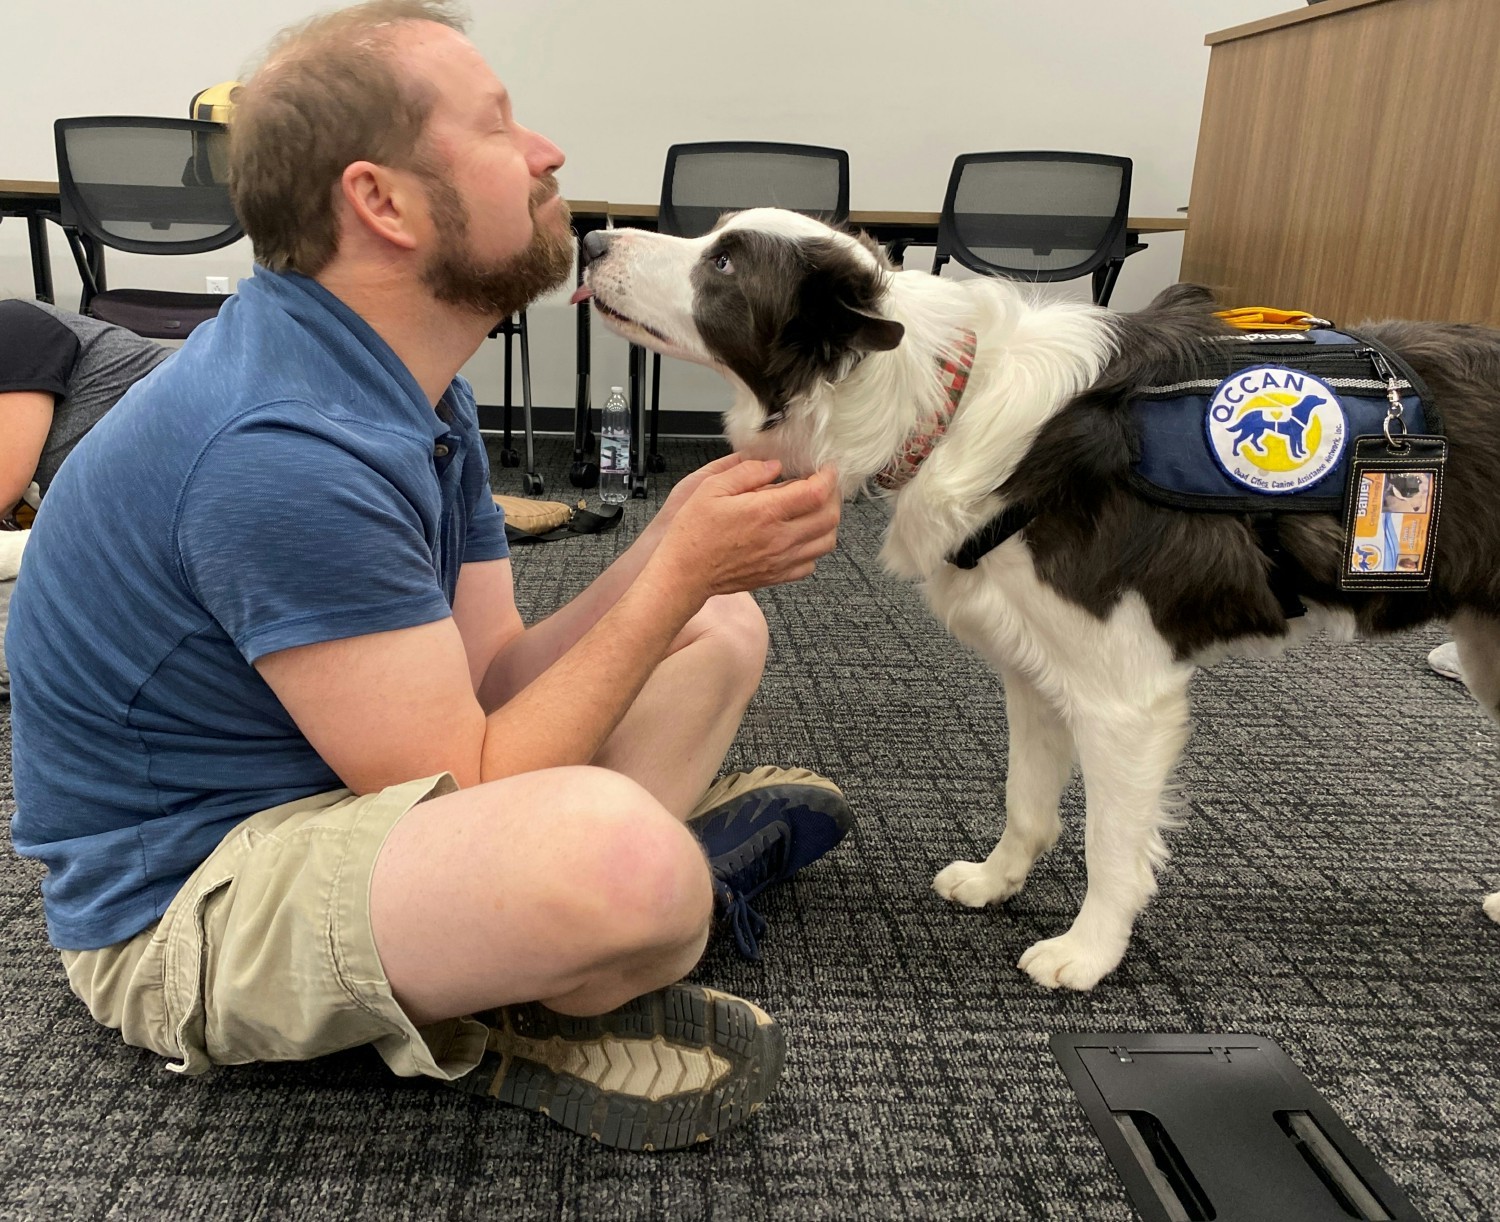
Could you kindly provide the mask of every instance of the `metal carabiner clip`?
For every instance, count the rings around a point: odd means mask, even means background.
[[[1405,424],[1400,413],[1392,412],[1386,416],[1383,422],[1383,431],[1388,444],[1394,451],[1403,452],[1411,448],[1409,443],[1403,440],[1399,440],[1393,435],[1392,426],[1396,425],[1401,438],[1405,437],[1407,432]]]

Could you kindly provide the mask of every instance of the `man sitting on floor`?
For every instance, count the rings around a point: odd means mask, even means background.
[[[574,1130],[626,1148],[677,1146],[710,1137],[758,1108],[782,1067],[780,1028],[750,1002],[679,982],[703,953],[716,900],[751,954],[759,925],[745,901],[832,847],[851,819],[837,787],[812,773],[765,768],[710,785],[762,675],[768,630],[749,590],[804,577],[834,545],[840,505],[833,471],[778,485],[776,465],[727,457],[684,478],[630,548],[579,597],[532,627],[522,625],[470,389],[456,374],[495,323],[566,279],[573,254],[568,212],[554,178],[562,152],[515,120],[507,93],[441,3],[377,0],[292,30],[241,92],[232,131],[232,193],[256,252],[256,274],[157,374],[128,394],[75,451],[50,491],[14,595],[11,632],[17,850],[44,863],[47,925],[75,990],[97,1019],[195,1074],[215,1063],[302,1059],[370,1042],[398,1075],[423,1074],[545,1113]]]

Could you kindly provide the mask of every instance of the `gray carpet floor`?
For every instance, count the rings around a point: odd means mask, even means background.
[[[883,575],[875,561],[883,511],[864,502],[848,508],[837,550],[807,582],[762,593],[774,645],[764,683],[747,716],[730,764],[793,763],[823,771],[846,787],[859,823],[842,847],[763,903],[772,924],[759,965],[714,942],[694,978],[757,1000],[784,1023],[790,1051],[785,1078],[763,1113],[709,1146],[669,1155],[622,1155],[579,1140],[542,1119],[390,1075],[367,1049],[309,1064],[238,1067],[187,1081],[91,1022],[45,943],[35,869],[5,848],[0,864],[0,1216],[32,1218],[562,1219],[1133,1218],[1133,1209],[1046,1044],[1053,1031],[1247,1032],[1275,1038],[1429,1220],[1500,1216],[1500,930],[1479,909],[1482,893],[1500,887],[1500,826],[1494,800],[1500,738],[1460,686],[1432,675],[1424,660],[1439,631],[1353,646],[1316,643],[1276,663],[1227,662],[1195,680],[1196,727],[1181,772],[1188,821],[1168,839],[1174,855],[1122,967],[1089,995],[1045,993],[1013,966],[1026,945],[1066,929],[1084,893],[1080,785],[1065,796],[1066,836],[1018,898],[980,913],[946,906],[930,889],[931,875],[954,858],[981,859],[993,844],[1003,804],[1005,715],[998,682],[932,624],[915,590]],[[521,549],[514,562],[524,612],[537,615],[579,590],[637,531],[671,475],[612,534]],[[563,441],[542,442],[548,493],[572,500]],[[674,441],[667,454],[678,474],[722,450],[717,443]],[[0,712],[0,815],[12,812],[8,707]],[[495,468],[496,490],[520,493],[518,472]]]

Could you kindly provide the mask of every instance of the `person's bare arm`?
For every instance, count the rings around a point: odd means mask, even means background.
[[[833,546],[840,506],[832,472],[786,485],[773,485],[775,464],[745,463],[704,479],[693,491],[626,586],[575,643],[487,717],[474,691],[475,666],[456,618],[400,630],[299,647],[264,656],[255,665],[313,746],[350,789],[363,793],[446,769],[464,786],[547,767],[588,762],[595,756],[685,624],[709,597],[799,579]],[[464,592],[465,619],[487,584],[497,588],[502,571],[495,568]],[[501,658],[516,621],[503,616],[495,637]]]
[[[495,624],[483,625],[478,614],[468,622],[454,610],[467,643],[471,638],[500,639],[503,646],[491,652],[483,686],[476,685],[483,706],[488,712],[498,707],[564,655],[618,600],[640,574],[682,508],[705,480],[730,471],[745,460],[733,453],[707,464],[677,481],[665,503],[630,547],[579,595],[538,622],[522,629],[509,583],[504,591],[494,590],[484,599],[474,598],[470,604],[479,612],[487,605],[502,622],[515,626],[515,630],[499,630]],[[464,583],[460,577],[459,598],[464,598]]]
[[[477,694],[494,658],[510,643],[518,638],[527,630],[515,602],[511,560],[507,559],[466,563],[461,567],[453,607],[453,617],[463,642],[473,691]]]
[[[7,517],[21,500],[33,480],[53,421],[54,397],[51,393],[32,391],[0,391],[0,460],[0,517]]]

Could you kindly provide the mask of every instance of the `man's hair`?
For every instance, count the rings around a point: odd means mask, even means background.
[[[467,25],[461,9],[451,0],[371,0],[356,6],[325,14],[280,33],[272,43],[263,64],[236,94],[236,109],[230,131],[230,189],[233,203],[253,247],[256,261],[271,269],[316,275],[336,254],[339,236],[335,196],[345,167],[360,159],[429,176],[437,169],[425,149],[424,133],[435,91],[395,64],[391,33],[401,22],[428,21],[462,32]]]

